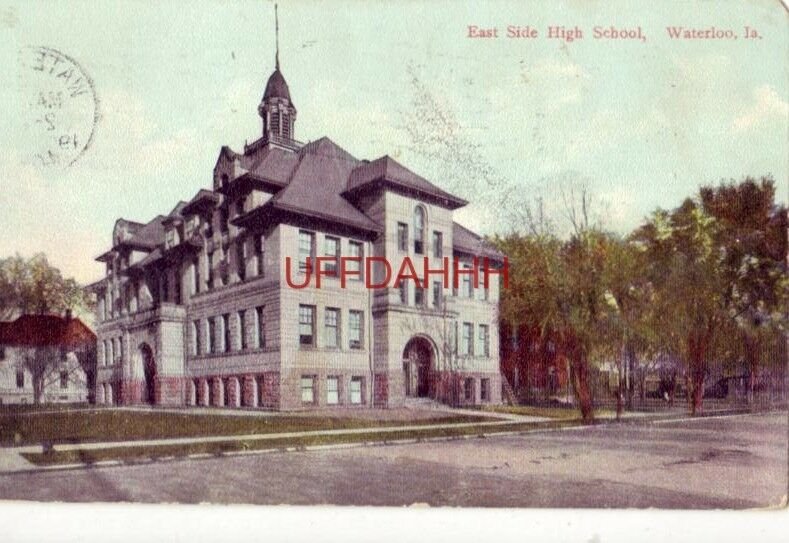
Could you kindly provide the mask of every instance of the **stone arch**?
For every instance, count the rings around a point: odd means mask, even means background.
[[[434,393],[434,381],[438,366],[438,350],[433,339],[423,333],[411,337],[404,347],[402,357],[405,376],[405,388],[406,396],[417,397],[431,397]]]

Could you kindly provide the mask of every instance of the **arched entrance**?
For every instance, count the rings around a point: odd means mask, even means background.
[[[429,397],[431,388],[430,384],[431,370],[434,366],[434,350],[430,341],[426,338],[417,336],[412,338],[406,345],[403,354],[403,365],[405,374],[406,396],[413,397]]]
[[[151,347],[144,343],[139,346],[139,352],[142,363],[144,381],[141,393],[141,399],[142,403],[155,404],[155,390],[156,368],[155,361]]]

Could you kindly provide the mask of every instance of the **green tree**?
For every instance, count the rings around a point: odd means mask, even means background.
[[[787,240],[787,211],[785,207],[776,205],[774,181],[767,176],[758,180],[747,178],[739,183],[731,182],[700,188],[700,198],[704,211],[716,219],[718,226],[716,242],[723,254],[722,269],[727,282],[724,298],[729,314],[737,328],[736,341],[731,347],[736,355],[744,360],[749,374],[748,401],[753,401],[754,385],[763,362],[762,353],[771,340],[786,330],[787,318],[786,310],[789,299],[789,283],[786,272]],[[782,360],[766,360],[767,363],[786,363]]]
[[[0,260],[0,319],[6,320],[22,314],[63,313],[67,310],[90,310],[91,304],[90,297],[73,278],[64,278],[61,271],[49,264],[45,254],[37,254],[28,260],[17,254]]]

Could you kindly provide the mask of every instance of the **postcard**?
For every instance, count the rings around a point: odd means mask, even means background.
[[[787,7],[777,0],[558,2],[200,1],[196,2],[8,2],[0,8],[3,72],[0,189],[0,501],[15,502],[381,506],[545,509],[773,510],[787,507],[789,292]]]

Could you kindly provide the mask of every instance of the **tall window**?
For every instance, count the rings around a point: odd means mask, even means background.
[[[423,254],[424,252],[425,217],[425,212],[423,207],[417,206],[414,212],[414,252],[417,254]]]
[[[192,264],[192,289],[191,291],[192,295],[199,293],[200,285],[200,273],[199,258],[194,258]]]
[[[409,301],[408,298],[408,284],[406,280],[401,280],[399,286],[400,304],[407,305]]]
[[[246,277],[246,261],[245,246],[245,242],[242,238],[238,238],[235,245],[236,249],[236,257],[237,271],[239,280],[244,281]]]
[[[67,389],[68,387],[68,371],[61,371],[59,376],[60,384],[60,388],[63,389]]]
[[[489,357],[489,326],[487,325],[480,324],[478,334],[478,351],[477,355],[482,356]]]
[[[112,364],[111,353],[111,348],[109,344],[109,341],[105,340],[104,341],[104,365],[110,365]]]
[[[259,306],[256,308],[257,330],[257,348],[265,348],[266,346],[265,320],[264,315],[264,306]]]
[[[409,251],[408,250],[408,225],[404,223],[399,222],[397,225],[397,230],[398,250],[405,252]]]
[[[362,404],[363,394],[362,390],[363,388],[363,377],[352,377],[350,383],[350,404]]]
[[[443,258],[443,235],[441,232],[435,231],[433,233],[433,256],[437,258]]]
[[[214,288],[214,277],[213,272],[214,258],[214,253],[215,252],[211,251],[207,253],[207,275],[206,279],[207,283],[207,287],[209,290]]]
[[[299,270],[303,272],[307,271],[308,265],[307,266],[308,259],[314,266],[315,248],[315,234],[307,231],[299,231]]]
[[[315,320],[315,306],[307,305],[299,305],[299,329],[300,345],[307,346],[315,346],[315,332],[314,328]]]
[[[191,345],[191,354],[196,356],[200,354],[200,332],[199,321],[196,320],[192,322],[191,331],[192,340]]]
[[[325,269],[328,275],[336,277],[338,268],[340,256],[340,239],[335,237],[327,236],[324,239],[324,256],[332,258],[335,260],[327,261],[325,263]]]
[[[181,285],[182,287],[180,270],[176,269],[174,272],[174,290],[173,297],[174,303],[180,305],[181,303]]]
[[[223,206],[220,210],[220,232],[223,234],[227,233],[229,229],[228,220],[229,222],[229,213],[227,207]]]
[[[225,352],[231,349],[231,339],[229,321],[229,314],[223,314],[222,317],[223,339],[222,352]]]
[[[464,322],[463,325],[461,343],[461,354],[467,355],[469,356],[473,355],[473,323]]]
[[[490,378],[482,378],[480,381],[480,396],[482,401],[490,401]]]
[[[442,307],[442,294],[443,292],[442,287],[442,283],[439,279],[439,281],[433,281],[432,299],[433,307],[439,309]]]
[[[336,376],[328,376],[327,379],[327,404],[331,405],[335,405],[339,403],[339,378]]]
[[[245,312],[246,311],[242,310],[237,313],[238,333],[238,345],[241,350],[246,350],[247,346],[246,337]]]
[[[116,344],[115,349],[115,355],[117,359],[118,363],[123,361],[123,356],[121,338],[116,338],[115,340]]]
[[[362,311],[351,310],[349,313],[349,349],[361,349],[363,342],[363,315]]]
[[[330,348],[336,348],[340,345],[340,341],[339,337],[340,333],[340,310],[336,308],[325,308],[324,346]]]
[[[425,306],[425,289],[422,288],[415,285],[414,293],[415,295],[415,306]]]
[[[463,294],[469,298],[473,298],[474,292],[472,280],[473,276],[470,274],[463,274]],[[465,263],[461,265],[463,269],[471,269],[471,264]]]
[[[301,397],[303,403],[310,403],[310,404],[315,402],[315,376],[302,376],[300,384],[301,386]]]
[[[16,374],[16,384],[17,388],[24,388],[25,380],[25,375],[23,370],[21,369],[17,369]]]
[[[215,317],[210,317],[208,320],[208,325],[206,343],[206,353],[217,353],[216,344],[216,326]]]
[[[347,270],[352,273],[358,273],[358,275],[351,275],[351,279],[362,280],[363,245],[361,242],[351,241],[349,243],[349,257],[355,258],[359,260],[350,260],[347,264]]]
[[[255,254],[257,265],[257,269],[256,271],[258,276],[265,276],[264,259],[264,253],[265,241],[264,236],[260,235],[256,235],[254,239],[254,246]]]

